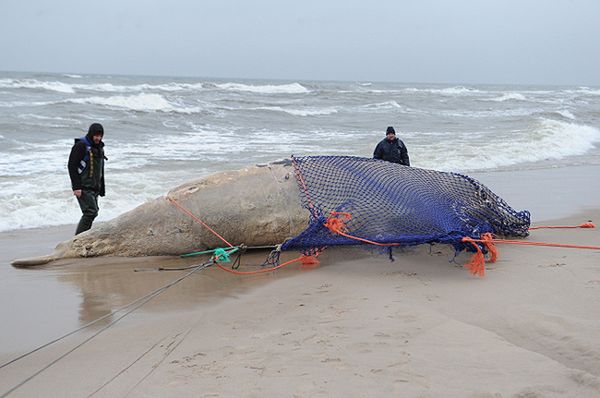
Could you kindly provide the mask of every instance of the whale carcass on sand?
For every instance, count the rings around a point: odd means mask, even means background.
[[[188,182],[168,192],[167,197],[160,197],[146,203],[107,222],[100,223],[89,230],[59,244],[51,255],[14,260],[13,266],[30,266],[39,265],[63,258],[106,256],[139,256],[176,255],[197,250],[226,246],[218,237],[172,204],[167,198],[173,199],[214,229],[225,239],[235,245],[242,243],[249,246],[274,245],[298,234],[307,226],[309,215],[301,206],[291,161],[287,160],[262,166],[258,165],[235,171],[220,172],[198,180]]]
[[[464,239],[478,239],[485,234],[527,237],[531,214],[527,211],[517,212],[481,183],[465,175],[405,166],[379,160],[347,156],[307,156],[239,170],[219,173],[187,183],[172,190],[164,197],[158,198],[58,245],[52,255],[13,261],[14,266],[40,265],[61,258],[105,256],[135,256],[174,255],[230,245],[262,246],[282,244],[281,250],[296,250],[311,254],[329,246],[365,244],[392,247],[436,242],[453,245],[457,251],[469,248]]]

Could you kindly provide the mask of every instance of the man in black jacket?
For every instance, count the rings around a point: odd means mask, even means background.
[[[407,149],[404,143],[400,139],[396,138],[394,127],[388,126],[386,132],[386,138],[379,142],[375,149],[373,156],[375,159],[379,159],[408,166],[410,166],[410,163]]]
[[[75,235],[90,229],[94,220],[98,214],[98,196],[105,196],[104,173],[104,161],[106,158],[104,154],[104,144],[102,141],[104,133],[103,125],[94,122],[89,128],[87,133],[84,137],[76,138],[69,157],[68,166],[69,175],[71,180],[73,193],[76,197],[82,212],[83,213],[76,230]]]

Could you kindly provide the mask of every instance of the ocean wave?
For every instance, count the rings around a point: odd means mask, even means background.
[[[300,94],[309,93],[308,89],[299,83],[295,83],[278,85],[251,85],[239,83],[224,83],[220,84],[215,84],[215,87],[224,90],[249,92],[261,94]]]
[[[0,195],[0,231],[71,224],[77,223],[82,214],[70,188],[69,176],[65,175],[47,175],[43,179],[23,181],[12,185]],[[107,186],[107,196],[99,199],[101,209],[95,223],[109,220],[145,202],[166,193],[166,188],[162,186],[163,182],[148,176],[146,181],[140,182],[137,177],[133,178],[124,174],[117,176],[113,173],[111,177],[112,184]],[[40,191],[40,184],[47,188]]]
[[[484,118],[516,117],[530,116],[546,112],[544,108],[515,108],[513,109],[501,109],[491,110],[469,111],[442,111],[438,114],[449,117],[456,117],[477,119]]]
[[[463,144],[459,145],[454,152],[454,156],[448,158],[445,144],[438,143],[425,146],[415,145],[412,150],[415,166],[450,171],[492,169],[525,163],[552,160],[559,161],[568,157],[582,155],[595,148],[595,144],[600,142],[600,130],[592,126],[582,125],[550,119],[540,118],[532,130],[517,131],[502,137],[477,140],[478,145]],[[469,141],[473,134],[469,132],[469,137],[465,137],[465,141]],[[462,141],[457,138],[457,142]]]
[[[72,85],[57,81],[40,81],[33,79],[0,79],[0,88],[14,88],[37,89],[41,89],[58,92],[71,94],[75,92]]]
[[[192,84],[188,83],[176,83],[154,84],[121,85],[116,85],[109,83],[100,83],[96,84],[74,84],[71,86],[75,89],[83,91],[109,92],[124,93],[128,93],[150,91],[159,91],[172,92],[202,90],[205,86],[201,83],[196,83]]]
[[[276,106],[264,106],[266,107],[246,108],[252,110],[265,110],[270,111],[283,112],[295,116],[312,116],[327,115],[337,113],[337,109],[333,108],[314,109],[310,110],[294,109],[289,109]]]
[[[175,83],[175,82],[160,84],[153,84],[117,85],[110,83],[66,83],[58,81],[41,81],[34,79],[0,79],[0,88],[8,88],[17,89],[21,88],[32,89],[40,89],[71,94],[80,91],[105,92],[108,93],[131,93],[149,91],[160,91],[171,92],[201,90],[204,88],[203,83]]]
[[[583,94],[593,96],[600,96],[600,89],[594,89],[587,87],[580,87],[579,89],[575,90],[567,90],[567,92],[571,92],[579,94]]]
[[[448,96],[457,96],[468,94],[478,94],[486,92],[477,89],[469,88],[462,86],[454,86],[456,87],[451,87],[439,89],[435,88],[429,88],[425,89],[421,88],[406,88],[401,91],[415,93],[425,93],[438,94]]]
[[[64,122],[77,123],[79,122],[79,120],[71,118],[66,118],[58,116],[50,116],[40,115],[29,113],[25,113],[27,114],[21,114],[17,115],[18,118],[27,120],[32,119],[41,120],[60,121]]]
[[[527,98],[523,95],[519,93],[515,92],[508,92],[498,97],[486,99],[481,98],[483,99],[480,100],[487,101],[501,102],[513,100],[520,101],[527,101]]]
[[[171,112],[188,114],[201,112],[200,107],[180,107],[170,102],[160,94],[151,94],[142,93],[130,96],[91,97],[72,99],[61,101],[70,103],[99,105],[114,108],[124,109],[143,112],[153,112],[157,111],[164,112]]]
[[[577,118],[568,110],[558,110],[554,112],[556,113],[563,117],[569,119],[574,120]]]
[[[372,110],[376,110],[397,109],[403,109],[403,106],[399,104],[395,101],[393,100],[389,100],[391,101],[387,101],[378,103],[366,104],[361,107],[367,109]]]
[[[19,107],[30,107],[30,106],[34,107],[52,105],[59,103],[55,101],[35,101],[31,102],[21,101],[12,101],[10,102],[0,102],[0,107],[10,108]]]

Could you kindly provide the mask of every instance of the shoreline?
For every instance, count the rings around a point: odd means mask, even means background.
[[[431,396],[460,397],[526,396],[594,397],[600,395],[600,344],[596,337],[600,324],[598,251],[499,245],[500,257],[496,264],[487,264],[487,277],[475,278],[460,266],[471,254],[463,253],[451,264],[453,250],[445,245],[421,246],[395,253],[396,262],[390,262],[387,256],[361,249],[326,249],[320,267],[302,272],[296,266],[258,277],[235,277],[215,268],[204,270],[182,282],[118,323],[22,387],[11,396],[53,395],[87,396],[98,389],[96,396],[291,396]],[[110,312],[178,277],[180,273],[133,272],[133,268],[190,264],[192,260],[150,257],[133,259],[109,258],[63,260],[57,265],[20,270],[9,266],[10,256],[45,254],[45,249],[72,235],[74,225],[0,233],[0,303],[0,317],[5,325],[0,340],[0,363]],[[600,228],[599,187],[591,181],[598,168],[591,166],[565,173],[549,170],[472,175],[518,210],[531,208],[533,224],[548,223],[576,225],[591,220]],[[0,371],[3,386],[13,386],[100,328],[71,337]],[[528,240],[600,245],[599,230],[535,230]],[[264,253],[252,253],[247,263],[264,259]]]

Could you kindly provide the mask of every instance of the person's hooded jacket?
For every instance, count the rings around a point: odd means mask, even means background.
[[[94,191],[100,196],[105,196],[104,169],[104,161],[106,158],[104,154],[104,143],[95,144],[93,140],[93,136],[99,134],[104,135],[104,131],[102,125],[98,123],[93,123],[84,137],[76,138],[69,157],[68,165],[68,169],[72,187],[72,191],[81,189]]]

